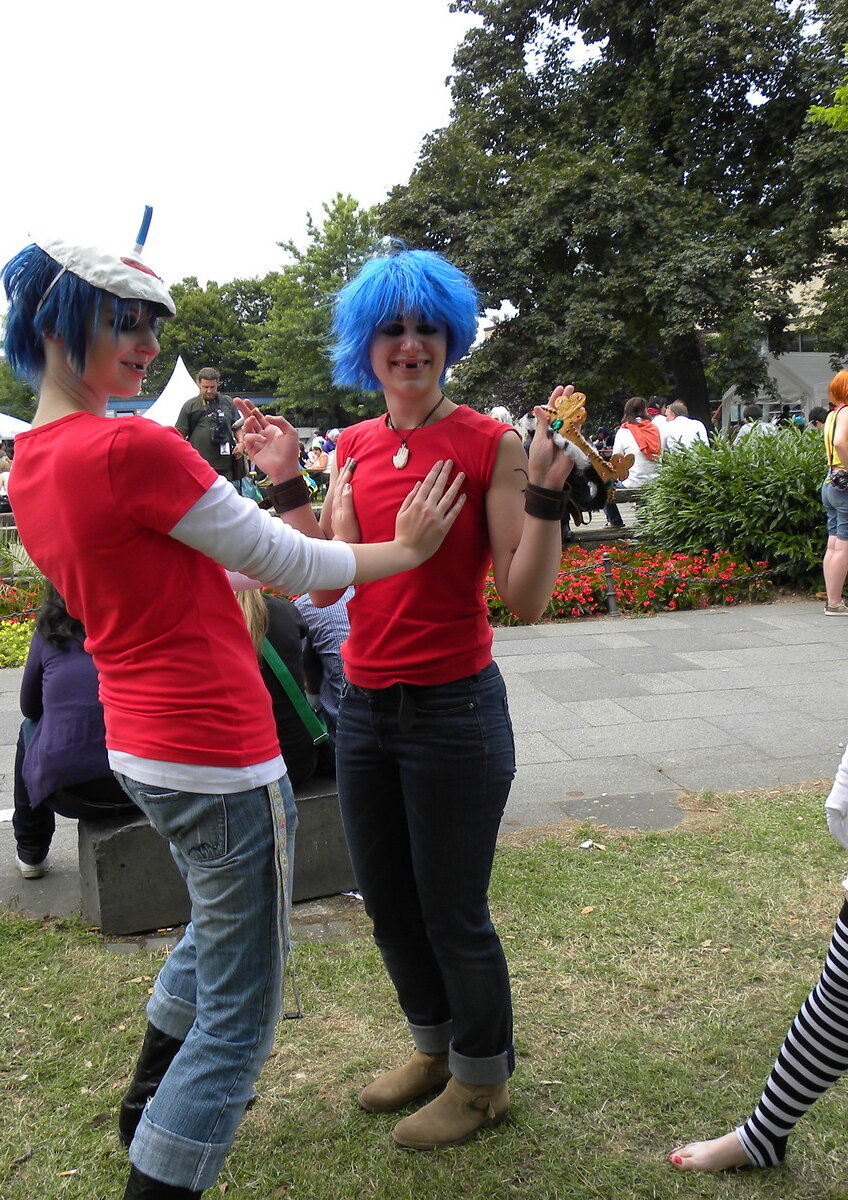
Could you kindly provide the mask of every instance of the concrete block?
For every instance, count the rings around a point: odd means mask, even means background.
[[[296,902],[323,897],[356,889],[356,882],[343,830],[335,781],[332,777],[317,777],[298,788],[294,794],[298,812],[292,901]]]
[[[80,821],[78,832],[81,904],[83,915],[106,934],[134,934],[187,922],[191,913],[187,890],[166,842],[142,816],[132,820]],[[298,815],[292,900],[298,902],[356,889],[356,883],[342,827],[334,778],[312,780],[296,792]]]
[[[190,919],[190,903],[186,886],[172,857],[168,843],[150,825],[143,816],[130,820],[78,821],[78,834],[81,908],[85,917],[107,934],[128,934],[182,924]]]

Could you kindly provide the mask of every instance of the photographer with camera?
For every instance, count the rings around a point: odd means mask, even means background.
[[[197,379],[199,394],[184,404],[176,421],[176,429],[189,442],[217,473],[235,484],[245,475],[245,463],[240,430],[233,428],[240,416],[231,398],[219,393],[220,375],[216,368],[204,367],[198,372]]]

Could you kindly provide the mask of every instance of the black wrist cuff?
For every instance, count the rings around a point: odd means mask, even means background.
[[[566,501],[570,493],[570,489],[567,485],[561,490],[545,488],[528,482],[525,493],[525,512],[535,518],[545,520],[561,520],[565,511]]]
[[[267,508],[273,507],[279,516],[286,512],[303,506],[309,503],[310,498],[308,486],[301,474],[290,479],[274,485],[267,492],[265,498],[261,503],[260,507]]]

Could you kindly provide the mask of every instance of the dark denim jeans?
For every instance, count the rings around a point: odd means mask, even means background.
[[[13,827],[19,860],[28,864],[41,863],[47,856],[55,830],[55,813],[73,819],[97,820],[125,816],[129,821],[139,810],[126,795],[112,775],[105,778],[76,783],[53,793],[33,809],[22,773],[25,753],[38,724],[25,717],[19,732],[14,769],[14,804]]]
[[[487,893],[499,826],[515,770],[514,746],[504,683],[494,662],[477,675],[434,687],[400,685],[368,693],[348,683],[342,695],[337,732],[337,773],[342,813],[356,876],[374,927],[374,936],[419,1049],[431,1052],[450,1049],[452,1069],[459,1079],[477,1084],[504,1082],[514,1065],[510,987],[504,954],[490,918]]]

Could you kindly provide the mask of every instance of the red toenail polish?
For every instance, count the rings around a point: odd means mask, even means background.
[[[672,1162],[677,1165],[681,1164],[683,1160],[680,1156],[676,1155],[671,1155],[670,1157]]]

